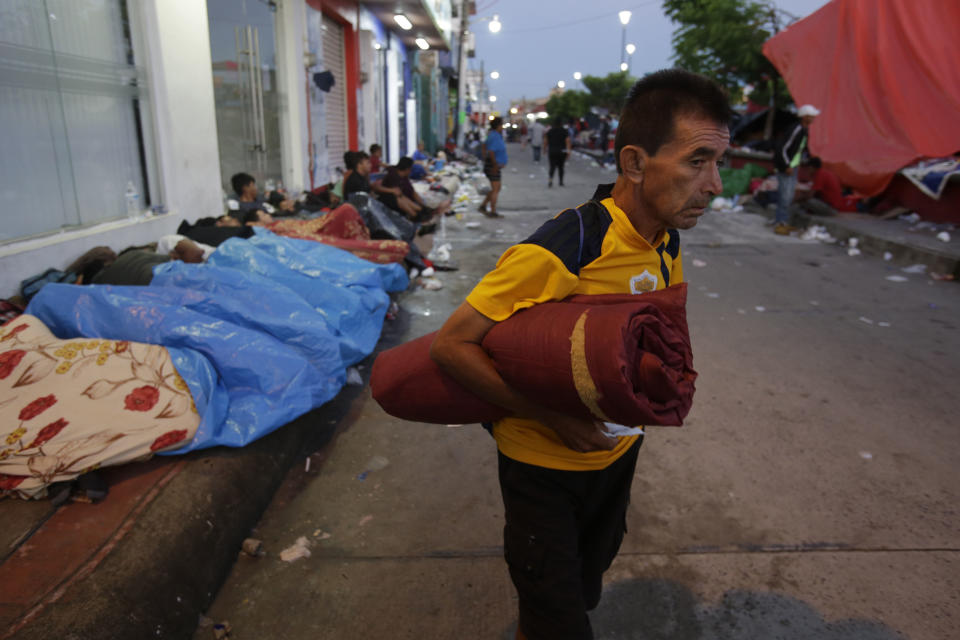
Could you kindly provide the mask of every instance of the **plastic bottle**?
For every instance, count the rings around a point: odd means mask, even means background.
[[[129,219],[138,219],[141,213],[140,202],[140,196],[133,182],[132,181],[128,181],[125,192],[126,211]]]

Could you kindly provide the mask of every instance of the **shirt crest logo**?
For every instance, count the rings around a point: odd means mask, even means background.
[[[650,292],[656,290],[658,283],[658,277],[645,269],[641,274],[631,277],[630,282],[630,289],[632,294],[640,294]]]

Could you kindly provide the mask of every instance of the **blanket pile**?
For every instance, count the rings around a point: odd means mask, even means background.
[[[560,302],[545,303],[523,311],[490,329],[482,344],[506,382],[532,400],[571,415],[627,425],[681,425],[692,404],[696,380],[685,312],[686,284],[679,284],[664,290],[637,295],[577,295]],[[381,353],[374,364],[370,382],[374,398],[390,414],[407,420],[442,424],[492,421],[507,416],[507,411],[480,399],[441,371],[428,354],[435,332]]]

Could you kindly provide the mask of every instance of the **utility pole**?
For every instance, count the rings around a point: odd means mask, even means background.
[[[457,113],[455,115],[455,138],[457,146],[462,148],[464,144],[464,137],[465,133],[462,120],[465,116],[465,102],[464,95],[466,88],[465,70],[466,46],[466,38],[468,22],[468,0],[462,0],[460,16],[460,29],[458,63]]]
[[[764,140],[770,140],[773,136],[773,129],[775,117],[776,103],[775,97],[776,87],[776,70],[771,73],[768,83],[769,92],[768,107],[768,112],[764,128]],[[770,17],[775,35],[779,32],[779,25],[775,7],[770,6]]]

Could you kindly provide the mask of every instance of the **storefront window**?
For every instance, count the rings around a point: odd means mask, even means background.
[[[159,200],[150,188],[157,183],[151,179],[154,164],[150,136],[152,129],[145,71],[137,65],[133,43],[137,41],[136,20],[131,18],[125,0],[0,0],[0,125],[5,143],[0,158],[0,220],[0,243],[128,216],[128,187],[133,185],[141,211]]]

